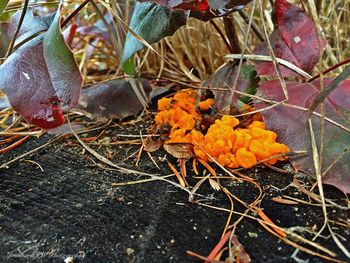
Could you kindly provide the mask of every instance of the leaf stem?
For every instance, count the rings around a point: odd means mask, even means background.
[[[22,11],[21,16],[18,23],[16,30],[7,50],[4,61],[10,56],[13,50],[17,36],[23,23],[25,15],[27,11],[29,3],[29,0],[25,0]]]

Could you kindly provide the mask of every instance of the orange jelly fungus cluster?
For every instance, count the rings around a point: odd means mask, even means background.
[[[225,115],[220,119],[215,120],[215,123],[211,125],[205,135],[201,132],[195,129],[196,123],[201,121],[202,117],[196,106],[197,94],[195,90],[185,90],[176,93],[172,98],[163,98],[158,101],[158,108],[160,112],[156,115],[155,120],[158,127],[171,126],[169,138],[165,143],[191,143],[194,147],[194,152],[197,158],[210,162],[212,161],[211,157],[223,166],[231,168],[239,168],[237,167],[249,168],[255,165],[258,161],[265,160],[269,164],[274,164],[279,160],[284,160],[284,157],[270,158],[277,155],[281,156],[291,150],[286,145],[276,142],[277,134],[272,131],[265,129],[265,124],[261,121],[254,121],[246,128],[238,128],[234,129],[239,123],[238,119],[229,115]],[[214,99],[208,99],[198,103],[198,107],[200,111],[207,111],[214,103]]]

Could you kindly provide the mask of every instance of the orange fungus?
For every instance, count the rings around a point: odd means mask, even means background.
[[[165,126],[170,127],[169,137],[164,143],[192,143],[194,153],[199,160],[210,162],[216,161],[221,165],[230,168],[239,168],[237,167],[249,168],[261,161],[271,164],[275,164],[279,160],[285,160],[284,154],[291,150],[286,145],[276,142],[277,136],[275,132],[266,129],[264,122],[260,120],[262,118],[253,118],[253,122],[245,128],[239,126],[239,120],[233,116],[225,115],[218,119],[210,126],[205,134],[198,130],[199,124],[203,117],[200,112],[209,110],[215,103],[214,99],[206,99],[197,103],[198,95],[196,91],[188,89],[177,92],[172,98],[163,98],[158,101],[158,107],[159,111],[155,118],[156,124],[160,129]]]

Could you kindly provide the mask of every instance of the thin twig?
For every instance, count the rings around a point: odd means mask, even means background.
[[[259,28],[257,24],[256,24],[253,20],[251,24],[252,28],[252,29],[256,35],[262,42],[265,41],[265,37],[264,35]],[[250,20],[250,19],[248,15],[242,10],[238,10],[240,11],[238,12],[243,19],[248,25]]]
[[[223,19],[225,30],[227,36],[230,43],[231,48],[229,49],[234,53],[241,53],[241,48],[240,48],[236,30],[231,17],[229,16],[225,16]]]
[[[19,33],[24,20],[25,16],[27,12],[29,1],[30,0],[25,0],[22,11],[21,16],[18,23],[16,30],[13,37],[12,38],[5,56],[5,60],[10,56],[13,50],[17,36]]]
[[[224,34],[217,24],[216,24],[214,20],[210,20],[211,25],[212,25],[219,34],[221,37],[224,43],[227,47],[228,49],[231,53],[233,52],[232,48],[230,44],[226,38]]]
[[[67,25],[72,18],[78,13],[79,13],[81,9],[85,7],[90,1],[93,1],[91,0],[86,0],[78,6],[65,20],[61,23],[61,28],[62,28]]]

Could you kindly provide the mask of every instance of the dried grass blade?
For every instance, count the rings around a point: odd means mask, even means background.
[[[282,65],[294,71],[307,79],[313,78],[312,77],[312,76],[303,70],[291,63],[283,59],[279,58],[275,57],[277,63]],[[245,59],[259,61],[268,61],[272,62],[273,60],[271,56],[261,55],[249,54],[245,54],[243,55]],[[224,57],[227,59],[239,59],[241,56],[241,54],[229,54]]]

